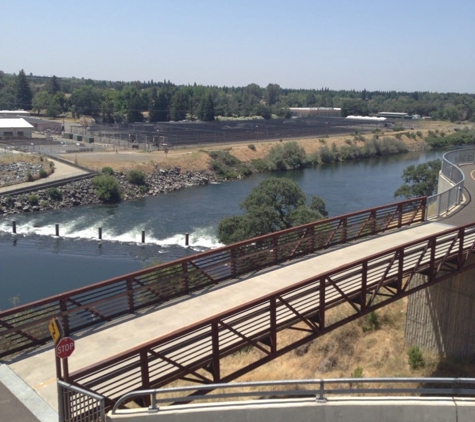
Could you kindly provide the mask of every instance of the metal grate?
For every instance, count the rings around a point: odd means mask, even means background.
[[[58,392],[59,422],[105,422],[105,402],[104,397],[90,392],[62,381],[58,380]]]

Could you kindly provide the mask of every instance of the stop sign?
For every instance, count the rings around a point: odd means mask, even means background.
[[[66,358],[70,356],[74,350],[75,348],[75,344],[74,340],[68,337],[66,337],[61,339],[58,343],[55,348],[56,352],[56,356],[60,358]]]

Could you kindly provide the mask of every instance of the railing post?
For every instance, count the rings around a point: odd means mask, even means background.
[[[270,300],[270,339],[271,355],[275,355],[277,348],[277,314],[276,297],[272,297]]]
[[[231,260],[230,264],[231,274],[231,278],[236,278],[236,272],[237,268],[236,259],[237,253],[236,255],[236,250],[233,246],[230,251],[230,260]]]
[[[135,311],[134,297],[133,286],[133,279],[129,276],[126,280],[127,298],[127,302],[129,311],[132,315]]]
[[[218,321],[216,320],[211,323],[212,337],[212,347],[213,353],[212,362],[212,366],[213,382],[220,382],[220,359],[219,336],[219,330]]]
[[[145,389],[149,389],[150,387],[149,373],[148,362],[148,355],[147,350],[141,350],[140,353],[140,366],[141,370],[142,388]],[[144,399],[144,405],[146,406],[150,406],[150,396],[145,396]]]
[[[324,394],[325,389],[324,385],[324,381],[322,378],[320,381],[319,395],[317,398],[317,402],[325,402],[327,401]]]
[[[274,265],[277,265],[279,261],[278,260],[278,255],[279,257],[278,251],[279,247],[278,243],[278,239],[275,235],[272,239],[273,249],[273,253]]]
[[[65,336],[69,336],[70,332],[69,321],[69,317],[67,313],[67,299],[65,298],[61,298],[59,303],[60,307],[61,315],[61,323],[63,330],[64,337]]]
[[[184,292],[185,294],[189,294],[189,284],[188,267],[187,262],[183,262],[182,265],[182,270],[184,286],[183,285]]]

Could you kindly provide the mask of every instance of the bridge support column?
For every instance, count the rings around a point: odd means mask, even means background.
[[[458,357],[467,357],[475,355],[475,270],[474,269],[455,275],[449,279],[415,293],[409,296],[407,311],[405,339],[407,345],[416,345],[425,350],[431,351],[443,356]],[[420,285],[425,276],[418,274],[412,281]]]

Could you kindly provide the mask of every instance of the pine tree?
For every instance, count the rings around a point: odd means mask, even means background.
[[[215,118],[215,112],[214,103],[210,92],[207,95],[202,98],[200,104],[198,112],[198,116],[200,120],[205,121],[213,121]]]
[[[168,101],[165,93],[162,91],[159,92],[158,95],[156,89],[154,89],[151,96],[151,102],[149,110],[149,118],[150,122],[163,122],[168,120]]]
[[[32,110],[32,103],[33,95],[28,83],[24,70],[22,69],[19,73],[16,80],[15,91],[15,100],[17,108],[21,108],[25,110]]]
[[[61,89],[58,78],[54,75],[49,79],[46,85],[46,89],[47,91],[50,95],[54,95],[58,92],[62,90]]]

